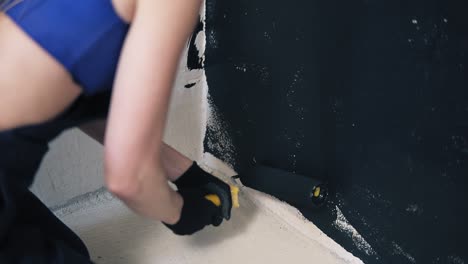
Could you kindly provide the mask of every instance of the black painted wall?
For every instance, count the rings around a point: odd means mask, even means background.
[[[255,0],[221,1],[207,0],[207,33],[206,70],[211,98],[226,123],[236,151],[234,168],[240,173],[256,161],[273,163],[276,167],[327,180],[333,189],[330,204],[319,210],[302,212],[328,235],[367,263],[464,263],[468,261],[468,213],[468,54],[468,3],[442,0],[326,1],[295,0],[287,1]],[[348,220],[371,246],[373,250],[365,250],[350,236],[335,225],[337,205]],[[208,140],[217,141],[214,131],[207,130]],[[214,149],[208,150],[225,159],[224,153]]]

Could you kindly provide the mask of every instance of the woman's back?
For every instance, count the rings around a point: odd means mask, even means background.
[[[0,66],[0,96],[2,100],[0,107],[0,130],[24,124],[40,122],[52,118],[67,107],[81,91],[92,94],[112,87],[117,63],[128,26],[120,15],[130,20],[133,9],[132,1],[115,1],[115,9],[110,0],[92,0],[78,1],[50,0],[46,1],[26,0],[18,3],[4,13],[0,13]]]

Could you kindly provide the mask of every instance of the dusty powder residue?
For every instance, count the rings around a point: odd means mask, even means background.
[[[376,253],[372,247],[359,233],[349,222],[345,217],[340,209],[336,206],[337,219],[335,220],[334,225],[337,229],[345,233],[352,238],[354,244],[358,249],[362,251],[368,255],[376,255]]]
[[[297,114],[297,116],[300,120],[304,120],[304,118],[306,110],[303,106],[297,106],[296,103],[296,99],[297,101],[299,95],[296,94],[296,90],[299,89],[304,89],[304,77],[303,79],[304,71],[304,66],[300,66],[296,71],[293,76],[292,82],[291,83],[286,92],[286,98],[288,106]]]
[[[458,256],[450,256],[448,257],[449,263],[458,264],[465,264],[465,261]]]
[[[235,161],[235,157],[236,151],[233,143],[228,131],[231,131],[228,124],[224,119],[213,102],[211,98],[208,93],[207,131],[212,135],[206,138],[206,143],[209,148],[219,154],[221,159],[227,163],[232,167],[234,167]]]
[[[403,250],[398,244],[393,241],[392,244],[392,245],[394,249],[393,253],[399,255],[403,256],[408,259],[411,263],[416,263],[416,262],[415,258],[408,253]]]
[[[408,204],[407,208],[405,210],[406,212],[416,215],[421,215],[423,212],[423,208],[417,204]]]
[[[243,64],[239,65],[234,65],[235,69],[239,71],[246,72],[247,72],[247,68],[246,64]]]
[[[210,29],[209,31],[204,34],[207,34],[206,39],[206,40],[208,44],[211,48],[215,49],[219,48],[218,37],[216,35],[216,31],[214,29]]]
[[[271,82],[271,71],[269,67],[269,66],[263,64],[247,63],[235,63],[233,66],[235,70],[240,72],[243,73],[255,74],[255,76],[259,77],[260,81],[265,84],[267,84]]]
[[[69,200],[65,204],[51,208],[51,210],[58,218],[62,218],[67,215],[71,214],[78,211],[87,210],[88,207],[104,203],[109,201],[116,200],[114,196],[108,192],[106,188],[103,187],[93,192],[86,193]]]

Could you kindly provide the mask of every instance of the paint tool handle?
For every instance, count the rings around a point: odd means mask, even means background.
[[[238,195],[239,195],[239,188],[235,186],[230,185],[231,192],[232,202],[234,208],[239,208],[240,206]],[[206,195],[205,198],[210,201],[217,206],[221,206],[221,201],[217,194],[210,194],[208,195]]]

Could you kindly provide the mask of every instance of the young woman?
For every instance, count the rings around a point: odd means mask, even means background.
[[[0,131],[0,204],[4,205],[0,214],[0,260],[23,260],[13,243],[28,232],[34,236],[31,228],[42,233],[26,243],[33,254],[26,250],[26,258],[35,263],[56,263],[77,252],[88,259],[87,253],[76,237],[43,208],[30,217],[21,210],[32,211],[34,206],[43,207],[27,189],[50,140],[64,129],[98,117],[107,106],[105,98],[112,91],[105,141],[105,178],[108,189],[139,214],[163,222],[177,234],[192,234],[207,225],[219,225],[223,217],[228,219],[231,206],[231,199],[223,199],[224,211],[203,198],[207,193],[215,191],[220,196],[229,198],[229,186],[203,171],[194,163],[162,142],[171,89],[181,52],[194,27],[202,0],[30,0],[16,1],[0,0]],[[175,181],[179,191],[172,191],[167,181]]]

